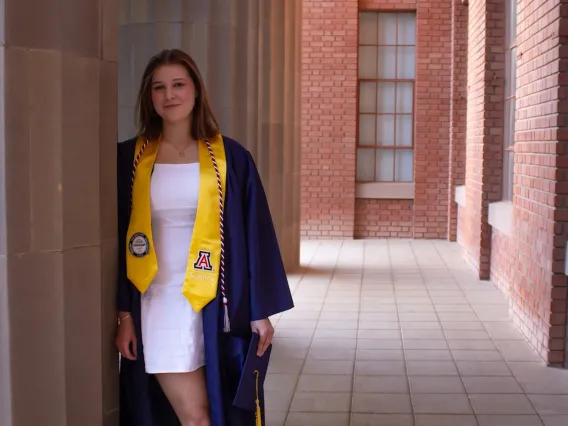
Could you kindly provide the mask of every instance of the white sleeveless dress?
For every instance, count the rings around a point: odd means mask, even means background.
[[[202,313],[195,313],[182,291],[191,239],[196,215],[199,189],[199,163],[191,164],[156,164],[151,179],[151,197],[152,231],[158,264],[158,272],[149,288],[142,297],[141,304],[142,339],[146,372],[150,374],[191,372],[205,365]]]

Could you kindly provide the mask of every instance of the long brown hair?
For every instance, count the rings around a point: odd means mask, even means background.
[[[155,110],[152,102],[151,91],[153,74],[158,67],[165,65],[181,65],[186,69],[195,86],[196,96],[195,102],[192,112],[192,120],[190,128],[191,136],[194,140],[212,138],[219,133],[219,126],[210,107],[205,87],[199,70],[194,60],[184,51],[178,49],[162,50],[150,59],[143,75],[138,95],[136,106],[137,123],[139,135],[151,140],[160,137],[162,130],[162,119]]]

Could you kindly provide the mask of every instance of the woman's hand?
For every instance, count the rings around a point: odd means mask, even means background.
[[[123,357],[129,360],[136,360],[137,354],[137,341],[132,316],[126,312],[119,312],[119,319],[120,319],[115,342],[116,346]]]
[[[271,344],[274,333],[274,329],[269,319],[262,319],[264,320],[252,321],[251,326],[252,331],[258,333],[260,336],[257,352],[257,356],[261,357],[265,352],[269,345]]]

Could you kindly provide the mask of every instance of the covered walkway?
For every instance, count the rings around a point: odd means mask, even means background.
[[[302,243],[302,273],[290,277],[297,308],[274,319],[276,325],[275,350],[266,384],[268,399],[268,426],[568,426],[568,371],[546,367],[516,330],[509,318],[507,300],[492,283],[478,280],[463,259],[459,245],[443,241],[407,240],[361,240],[357,241],[306,241]]]

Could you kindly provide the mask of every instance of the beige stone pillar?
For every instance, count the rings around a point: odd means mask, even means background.
[[[141,75],[149,58],[162,48],[182,48],[194,57],[204,77],[216,115],[221,125],[223,133],[238,140],[250,150],[256,161],[267,193],[283,256],[288,270],[292,272],[299,264],[299,171],[300,137],[299,117],[301,0],[207,0],[162,1],[156,0],[121,0],[119,71],[119,135],[122,140],[134,135],[134,104]]]
[[[115,185],[115,147],[117,132],[117,108],[118,8],[113,0],[2,0],[0,15],[4,20],[0,58],[2,106],[0,110],[0,394],[0,425],[5,426],[93,426],[118,424],[117,389],[117,357],[113,347],[115,324],[114,286],[116,250]]]

